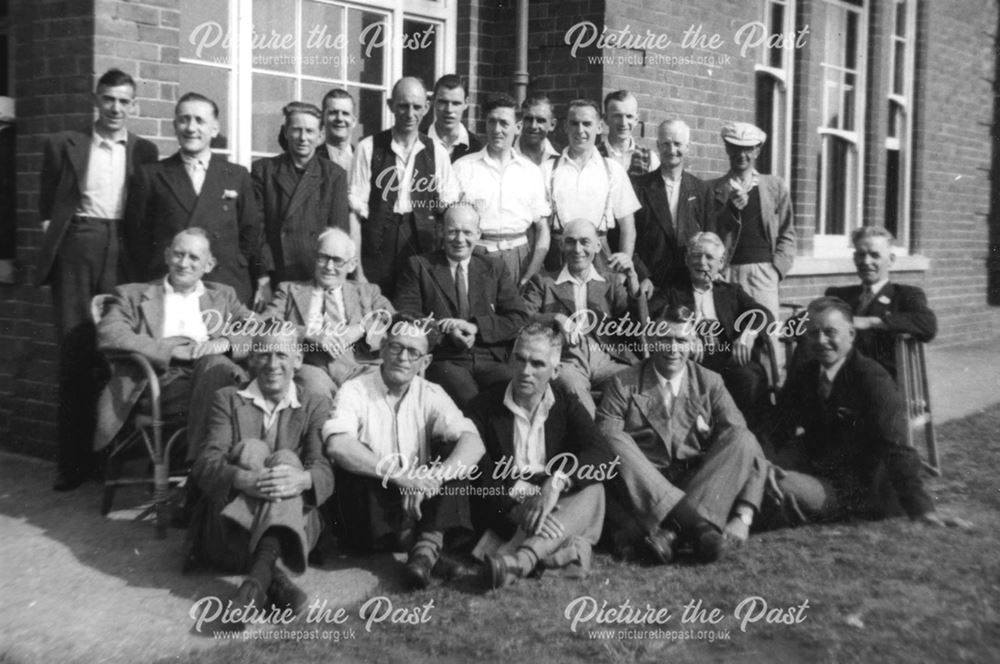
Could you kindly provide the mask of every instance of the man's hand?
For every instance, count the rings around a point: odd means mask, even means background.
[[[548,517],[557,504],[560,494],[560,490],[556,488],[554,477],[549,477],[543,484],[539,493],[529,497],[522,503],[520,526],[530,535],[540,535]],[[549,532],[563,531],[560,523],[559,528],[555,530],[549,529]]]
[[[41,228],[44,234],[48,229],[51,223],[51,220],[46,219],[48,220],[42,220],[41,223]]]
[[[415,478],[399,477],[392,481],[401,491],[404,512],[413,519],[418,521],[422,518],[421,503],[426,499],[436,495],[440,492],[441,483],[439,479],[428,477]]]
[[[752,348],[744,343],[738,341],[733,344],[732,355],[738,366],[743,367],[747,366],[751,360],[751,356]]]
[[[179,343],[172,348],[171,353],[171,360],[188,361],[192,361],[192,352],[194,348],[192,344],[184,342],[185,343]]]
[[[332,359],[336,360],[346,351],[349,345],[339,337],[334,335],[326,335],[322,341],[322,347]]]
[[[653,296],[655,289],[653,282],[649,278],[645,278],[640,282],[639,289],[639,294],[645,296],[647,300]]]
[[[691,346],[691,352],[690,359],[697,363],[701,362],[704,356],[704,344],[703,340],[699,338],[695,338],[690,342]]]
[[[475,339],[478,332],[478,327],[473,323],[464,320],[451,318],[452,319],[443,319],[440,324],[442,331],[448,330],[445,333],[455,341],[466,348],[471,349],[475,344]]]
[[[973,528],[973,524],[967,520],[951,515],[942,515],[932,510],[922,514],[917,517],[917,521],[924,524],[937,527],[951,527],[965,530],[969,530]]]
[[[729,180],[729,192],[728,201],[738,210],[745,208],[749,201],[749,194],[743,189],[741,185],[733,180]]]
[[[881,329],[885,327],[884,323],[881,318],[870,316],[857,316],[853,318],[855,330]]]
[[[233,486],[236,490],[253,498],[264,500],[271,500],[259,487],[259,484],[267,469],[257,470],[238,469],[234,477]]]
[[[198,344],[194,346],[191,352],[191,359],[196,360],[204,356],[224,354],[231,349],[231,345],[228,339],[223,336],[218,338],[209,340]]]
[[[622,252],[616,252],[611,255],[608,260],[609,267],[612,271],[626,273],[633,268],[633,261],[631,256]]]
[[[266,469],[262,472],[257,483],[258,490],[269,500],[274,502],[295,497],[312,487],[312,476],[308,471],[295,468],[286,464],[281,464],[274,467]]]
[[[555,320],[561,330],[566,346],[578,346],[582,341],[584,336],[578,319],[572,319],[564,314],[558,313],[555,316]]]
[[[258,286],[254,296],[252,306],[254,311],[259,312],[263,311],[266,306],[273,300],[273,291],[268,277],[261,277],[258,281]]]

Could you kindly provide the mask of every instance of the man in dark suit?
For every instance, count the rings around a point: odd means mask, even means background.
[[[890,279],[890,270],[895,261],[892,234],[880,226],[865,226],[854,231],[852,238],[854,249],[853,259],[862,284],[853,286],[828,288],[825,294],[844,300],[852,309],[856,334],[855,347],[867,356],[879,362],[895,379],[896,369],[894,346],[896,334],[909,334],[924,343],[930,342],[937,333],[937,318],[928,305],[924,291],[918,287],[892,283]]]
[[[282,282],[277,288],[274,299],[260,316],[265,319],[276,319],[294,324],[308,347],[305,352],[303,364],[297,372],[297,379],[304,390],[332,394],[347,380],[373,368],[372,361],[376,357],[381,334],[394,311],[391,303],[381,293],[377,285],[346,280],[357,264],[355,245],[349,236],[340,228],[331,228],[320,235],[314,254],[314,271],[312,280],[299,282]]]
[[[349,211],[347,197],[347,172],[331,160],[316,158],[316,147],[321,134],[322,114],[315,105],[293,101],[283,109],[285,117],[283,132],[288,146],[284,154],[254,161],[251,171],[256,201],[262,213],[265,239],[274,269],[271,276],[274,283],[286,281],[303,281],[312,277],[315,264],[315,249],[317,238],[326,228],[337,227],[349,231]]]
[[[635,342],[642,342],[639,338],[616,337],[602,332],[600,326],[623,320],[629,311],[630,299],[638,293],[638,283],[634,269],[630,268],[628,275],[597,268],[593,259],[602,248],[596,229],[588,220],[575,220],[566,225],[561,238],[564,267],[559,271],[536,275],[528,284],[523,296],[534,321],[549,325],[557,324],[564,337],[563,356],[555,382],[577,397],[593,418],[596,407],[591,392],[592,387],[600,389],[609,378],[637,360]]]
[[[535,322],[520,331],[511,354],[512,379],[509,384],[495,386],[477,396],[470,405],[470,417],[477,425],[487,451],[480,464],[482,486],[486,489],[481,502],[483,523],[506,539],[524,537],[512,554],[492,555],[487,559],[486,578],[488,587],[501,588],[529,575],[537,568],[569,568],[576,576],[588,573],[593,549],[601,534],[605,509],[602,480],[613,475],[616,465],[591,416],[577,399],[551,380],[558,376],[562,342],[560,334],[548,326]]]
[[[669,307],[660,319],[665,327],[655,340],[656,351],[651,358],[613,377],[598,408],[597,421],[613,452],[620,458],[619,478],[611,483],[612,496],[626,505],[615,525],[622,526],[625,518],[636,521],[646,547],[658,563],[668,563],[674,558],[679,541],[691,540],[697,560],[711,563],[722,555],[726,541],[744,542],[763,495],[766,478],[766,463],[762,450],[717,374],[689,361],[694,336],[688,324],[692,313],[683,307]]]
[[[425,121],[421,128],[430,138],[440,144],[448,154],[452,163],[464,156],[478,152],[485,146],[480,139],[465,126],[462,120],[465,112],[468,108],[468,92],[465,84],[459,76],[454,74],[448,74],[441,77],[435,82],[432,101],[433,113],[433,122]]]
[[[124,213],[128,178],[137,167],[156,162],[158,155],[156,145],[125,130],[128,118],[135,108],[136,83],[130,75],[113,68],[99,78],[94,100],[98,112],[95,125],[83,131],[64,131],[49,138],[44,149],[38,200],[43,232],[36,273],[37,285],[51,284],[59,355],[58,475],[54,486],[58,491],[76,488],[91,473],[93,461],[89,444],[95,427],[94,406],[100,386],[94,378],[104,364],[96,350],[95,331],[90,312],[91,299],[97,294],[110,292],[121,281],[120,226]]]
[[[251,363],[257,377],[243,389],[233,386],[222,389],[215,395],[203,449],[191,474],[201,493],[190,526],[185,567],[200,559],[231,573],[249,574],[232,597],[232,607],[267,611],[269,602],[295,616],[302,611],[309,597],[276,566],[279,558],[294,575],[306,570],[308,554],[317,543],[323,524],[318,508],[332,495],[334,482],[332,467],[323,452],[321,429],[332,407],[329,396],[298,392],[292,378],[303,357],[295,333],[255,336]],[[216,620],[209,629],[242,630],[245,622]]]
[[[445,249],[410,258],[400,276],[394,302],[398,311],[417,316],[430,315],[435,319],[444,338],[434,352],[434,360],[427,369],[426,379],[440,384],[462,409],[482,388],[511,379],[507,362],[510,346],[518,330],[529,320],[526,305],[516,290],[513,279],[502,262],[472,252],[479,235],[479,215],[470,204],[456,204],[446,210],[444,225]]]
[[[163,161],[138,169],[130,186],[125,225],[126,245],[137,270],[130,280],[147,281],[161,277],[166,270],[164,252],[179,231],[191,227],[202,227],[210,238],[217,259],[212,280],[232,287],[241,301],[248,304],[253,294],[252,277],[257,277],[258,299],[270,300],[268,272],[274,267],[267,261],[269,254],[261,254],[263,243],[260,215],[254,196],[253,183],[245,167],[228,162],[224,156],[211,154],[211,140],[219,134],[218,107],[215,102],[197,93],[189,92],[180,98],[175,108],[174,127],[180,147],[179,151]]]
[[[202,281],[202,277],[211,270],[214,260],[206,234],[201,228],[191,228],[180,232],[165,252],[169,268],[165,278],[146,283],[125,284],[115,290],[116,298],[102,318],[97,330],[98,347],[103,351],[134,352],[146,357],[159,376],[162,407],[165,414],[187,413],[188,461],[194,461],[203,438],[212,396],[218,388],[247,381],[246,372],[232,360],[246,358],[248,337],[231,325],[253,316],[228,286]],[[130,363],[114,363],[112,376],[99,401],[97,430],[94,439],[94,450],[101,450],[109,444],[121,428],[146,387],[146,378],[138,367]]]
[[[684,281],[687,274],[684,261],[684,252],[688,238],[705,229],[712,203],[708,183],[695,176],[684,168],[684,161],[690,146],[690,128],[682,120],[667,120],[659,125],[657,143],[661,163],[660,168],[633,179],[634,190],[643,208],[636,213],[636,268],[642,281],[649,279],[653,287],[661,289]]]
[[[721,375],[731,396],[749,422],[751,429],[756,431],[766,411],[766,375],[760,360],[760,344],[767,343],[766,331],[773,320],[770,311],[746,293],[740,285],[717,280],[725,261],[725,248],[720,238],[712,232],[702,232],[690,237],[685,258],[688,270],[686,286],[674,285],[664,290],[650,308],[654,314],[663,306],[685,306],[694,312],[696,333],[701,343],[693,349],[692,357],[699,364]]]
[[[961,520],[939,516],[921,481],[921,462],[915,449],[906,445],[907,418],[901,393],[886,371],[878,363],[855,350],[852,308],[838,298],[824,297],[809,303],[806,336],[811,358],[792,371],[781,392],[773,440],[778,444],[771,461],[778,467],[773,474],[780,513],[766,512],[766,522],[795,525],[803,522],[851,517],[881,518],[906,513],[911,517],[935,525],[966,525]],[[801,440],[794,437],[797,428],[805,430]]]

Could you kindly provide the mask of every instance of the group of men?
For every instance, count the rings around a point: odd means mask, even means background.
[[[567,104],[564,151],[553,149],[554,108],[547,98],[494,96],[484,105],[485,144],[461,124],[468,94],[458,76],[444,76],[433,89],[434,121],[423,125],[429,101],[421,80],[404,77],[391,90],[392,127],[351,144],[355,102],[345,90],[331,90],[318,106],[296,101],[284,107],[283,154],[255,161],[250,172],[211,152],[220,109],[205,96],[190,92],[178,99],[173,120],[180,151],[159,162],[156,147],[124,129],[135,106],[135,81],[114,69],[97,82],[95,126],[57,135],[46,146],[40,199],[44,230],[39,279],[52,286],[60,345],[59,490],[73,489],[90,474],[91,447],[103,450],[118,433],[146,385],[143,374],[117,365],[101,393],[102,351],[139,352],[158,372],[165,412],[186,413],[193,510],[188,557],[247,574],[232,602],[302,609],[307,596],[287,575],[301,573],[324,525],[355,547],[409,551],[404,573],[414,588],[467,572],[467,562],[448,554],[476,549],[486,584],[497,589],[546,568],[585,575],[606,523],[614,550],[666,563],[688,550],[703,563],[718,559],[729,544],[743,542],[756,519],[772,524],[899,512],[941,525],[921,482],[919,457],[906,445],[904,409],[891,366],[891,335],[902,331],[930,341],[937,325],[921,290],[891,283],[892,235],[866,226],[853,236],[860,287],[832,290],[809,306],[805,320],[804,359],[792,367],[776,411],[769,408],[759,359],[767,325],[778,318],[778,286],[794,259],[795,239],[787,185],[753,168],[766,134],[746,122],[726,125],[720,132],[731,164],[728,174],[707,183],[685,170],[691,131],[682,120],[667,120],[657,130],[657,153],[636,143],[637,100],[625,91]],[[101,292],[115,294],[95,325],[90,300]]]

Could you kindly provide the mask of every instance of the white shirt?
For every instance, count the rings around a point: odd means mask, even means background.
[[[199,280],[195,288],[191,293],[183,294],[176,292],[170,283],[169,276],[164,278],[164,321],[163,338],[176,337],[186,337],[197,343],[207,341],[209,337],[200,306],[200,298],[205,292],[204,284]]]
[[[686,376],[686,366],[675,377],[668,379],[654,369],[655,374],[659,385],[664,405],[668,413],[672,412],[673,405],[677,398],[681,393],[683,382]]]
[[[181,153],[181,159],[184,165],[185,169],[191,181],[196,194],[200,195],[204,183],[205,177],[210,159],[210,154],[201,159]]]
[[[547,387],[544,395],[531,414],[516,404],[513,397],[512,386],[508,384],[504,396],[504,404],[514,417],[514,431],[515,469],[523,474],[529,473],[534,474],[544,471],[546,464],[545,433],[545,423],[555,400],[551,387]]]
[[[603,158],[595,147],[582,167],[570,158],[567,147],[557,161],[548,161],[542,166],[548,200],[553,214],[558,216],[558,221],[553,221],[555,230],[560,230],[567,223],[575,219],[588,219],[602,232],[615,226],[616,220],[632,214],[641,207],[624,168],[614,160]]]
[[[345,143],[343,148],[337,148],[327,142],[324,146],[331,161],[342,167],[348,174],[351,172],[354,155],[354,150],[350,143]]]
[[[512,151],[504,164],[489,155],[487,148],[460,158],[452,166],[462,193],[462,199],[474,205],[480,215],[480,228],[483,235],[525,233],[536,218],[549,216],[550,210],[546,198],[541,169],[526,157]]]
[[[634,136],[629,136],[624,149],[620,150],[615,147],[607,136],[604,136],[604,143],[609,156],[619,163],[627,172],[631,165],[632,155],[636,150],[637,145]],[[647,172],[651,172],[657,170],[661,164],[656,148],[652,148],[649,154],[649,167]]]
[[[77,215],[111,219],[122,219],[124,215],[124,204],[126,188],[126,164],[127,132],[123,130],[118,132],[109,139],[101,136],[95,129],[92,136],[85,182],[79,207],[76,211]]]
[[[661,170],[661,176],[665,185],[671,218],[676,228],[678,223],[677,218],[679,203],[679,192],[681,184],[680,177],[676,181],[669,179]]]
[[[468,280],[469,274],[469,265],[471,261],[471,256],[461,261],[454,261],[448,257],[448,261],[453,282],[456,282],[457,287],[456,273],[457,265],[461,262],[463,270],[463,279],[465,288],[467,295],[469,292],[469,284]]]
[[[260,409],[264,414],[264,432],[269,431],[277,421],[281,411],[291,408],[296,409],[301,407],[297,394],[297,387],[293,380],[289,383],[289,387],[279,403],[275,404],[265,398],[261,391],[257,380],[255,379],[245,388],[238,391],[239,395],[252,401],[253,405]]]
[[[393,213],[404,214],[412,212],[411,192],[416,155],[425,148],[419,139],[415,139],[413,145],[409,150],[393,138],[391,148],[395,156],[395,169],[397,178],[393,178],[388,174],[380,174],[380,181],[386,188],[392,184],[398,184],[398,195],[393,206]],[[352,165],[349,190],[349,202],[352,210],[360,217],[367,219],[369,215],[368,207],[371,184],[371,163],[373,148],[373,136],[367,136],[359,143]],[[417,183],[425,190],[436,185],[440,203],[445,205],[459,201],[460,192],[447,151],[438,142],[433,142],[435,167],[434,182]]]
[[[560,154],[553,146],[547,137],[542,144],[542,155],[541,164],[534,162],[534,160],[522,151],[520,147],[520,139],[514,142],[513,151],[518,154],[535,163],[540,166],[551,159],[552,157],[556,157]]]
[[[432,122],[427,131],[428,136],[443,147],[450,156],[456,145],[463,145],[470,148],[469,133],[464,124],[460,123],[458,130],[458,138],[450,145],[446,144],[444,140],[439,135],[436,130],[436,125]]]
[[[697,321],[706,320],[718,320],[717,313],[714,304],[714,297],[712,285],[710,284],[706,290],[700,290],[696,287],[692,288],[694,297],[696,318]]]
[[[575,311],[579,311],[588,309],[588,302],[587,300],[588,288],[587,284],[591,281],[604,282],[606,281],[594,267],[592,263],[582,279],[578,279],[569,270],[565,264],[555,282],[557,285],[562,283],[569,282],[573,285],[574,301]]]
[[[464,433],[478,434],[474,424],[466,418],[441,387],[420,377],[414,377],[401,399],[391,398],[379,370],[346,381],[337,393],[331,417],[322,428],[323,440],[334,434],[346,434],[354,436],[380,459],[397,454],[396,461],[387,470],[398,469],[404,459],[408,468],[425,463],[429,457],[429,445],[434,438],[454,443]]]
[[[345,309],[343,297],[343,286],[333,289],[333,297],[338,310],[339,318],[335,320],[330,316],[328,312],[324,312],[326,289],[316,286],[312,289],[307,322],[307,329],[309,334],[317,334],[323,331],[328,320],[332,323],[346,322]],[[332,327],[327,331],[332,331]]]

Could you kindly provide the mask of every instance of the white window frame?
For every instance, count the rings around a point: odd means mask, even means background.
[[[769,56],[770,50],[767,46],[767,39],[758,49],[758,60],[754,66],[756,76],[762,75],[771,78],[777,85],[774,99],[771,104],[776,108],[781,105],[783,109],[784,126],[778,126],[778,117],[773,118],[770,126],[764,128],[773,143],[778,145],[778,149],[774,150],[771,165],[771,173],[781,177],[787,182],[791,181],[792,118],[794,85],[794,43],[787,40],[782,52],[780,68],[771,66]],[[766,27],[766,34],[770,35],[780,32],[787,37],[794,34],[796,22],[797,0],[762,0],[763,23]],[[771,25],[772,5],[781,5],[785,8],[782,26]]]
[[[437,52],[435,65],[439,75],[455,71],[457,52],[457,0],[367,0],[363,2],[347,0],[315,0],[356,9],[385,13],[389,18],[389,39],[385,61],[385,78],[387,91],[403,74],[403,49],[397,46],[403,42],[403,20],[415,20],[434,23],[441,26],[445,45]],[[204,60],[181,58],[180,63],[231,69],[228,109],[223,109],[228,126],[222,129],[230,136],[229,146],[223,152],[228,152],[232,161],[248,167],[256,155],[252,152],[252,79],[254,71],[252,41],[249,37],[230,40],[230,64],[222,65]],[[251,35],[253,28],[252,3],[247,0],[228,0],[230,24],[235,35]],[[391,126],[391,112],[383,105],[383,126]],[[296,40],[296,56],[301,56],[302,40]],[[296,93],[300,90],[302,75],[296,75]],[[359,87],[382,88],[378,86],[350,84]],[[295,2],[295,11],[300,13],[300,3]],[[301,23],[301,17],[296,15],[296,27]],[[249,109],[241,113],[236,109]]]
[[[856,13],[858,20],[856,71],[853,115],[856,127],[851,131],[835,127],[820,126],[817,131],[821,138],[819,209],[816,232],[814,236],[814,256],[849,256],[851,252],[849,239],[852,231],[863,223],[864,187],[865,104],[867,92],[868,32],[868,2],[863,0],[859,4],[834,0],[822,0],[826,10],[839,10]],[[823,233],[827,223],[827,208],[828,178],[825,172],[830,141],[835,138],[845,140],[849,145],[856,163],[853,186],[853,202],[842,234]],[[829,69],[844,71],[839,65],[830,62],[833,45],[843,44],[844,36],[836,32],[832,21],[826,20],[823,58],[820,64],[822,72],[821,81],[822,91],[821,112],[824,123],[831,116],[829,104],[830,92],[827,85],[827,73]]]
[[[887,99],[890,103],[890,114],[894,103],[901,109],[902,128],[897,127],[898,135],[894,137],[886,136],[885,147],[886,151],[897,151],[898,157],[900,182],[899,187],[897,234],[895,250],[897,254],[904,255],[910,253],[912,236],[911,220],[912,202],[913,143],[913,118],[915,79],[915,52],[917,4],[915,0],[895,0],[892,5],[892,27],[890,31],[890,79],[888,87]],[[894,92],[894,80],[896,68],[896,41],[904,41],[903,86],[902,95]],[[898,37],[897,15],[896,7],[900,4],[906,5],[906,24],[903,29],[903,38]]]

